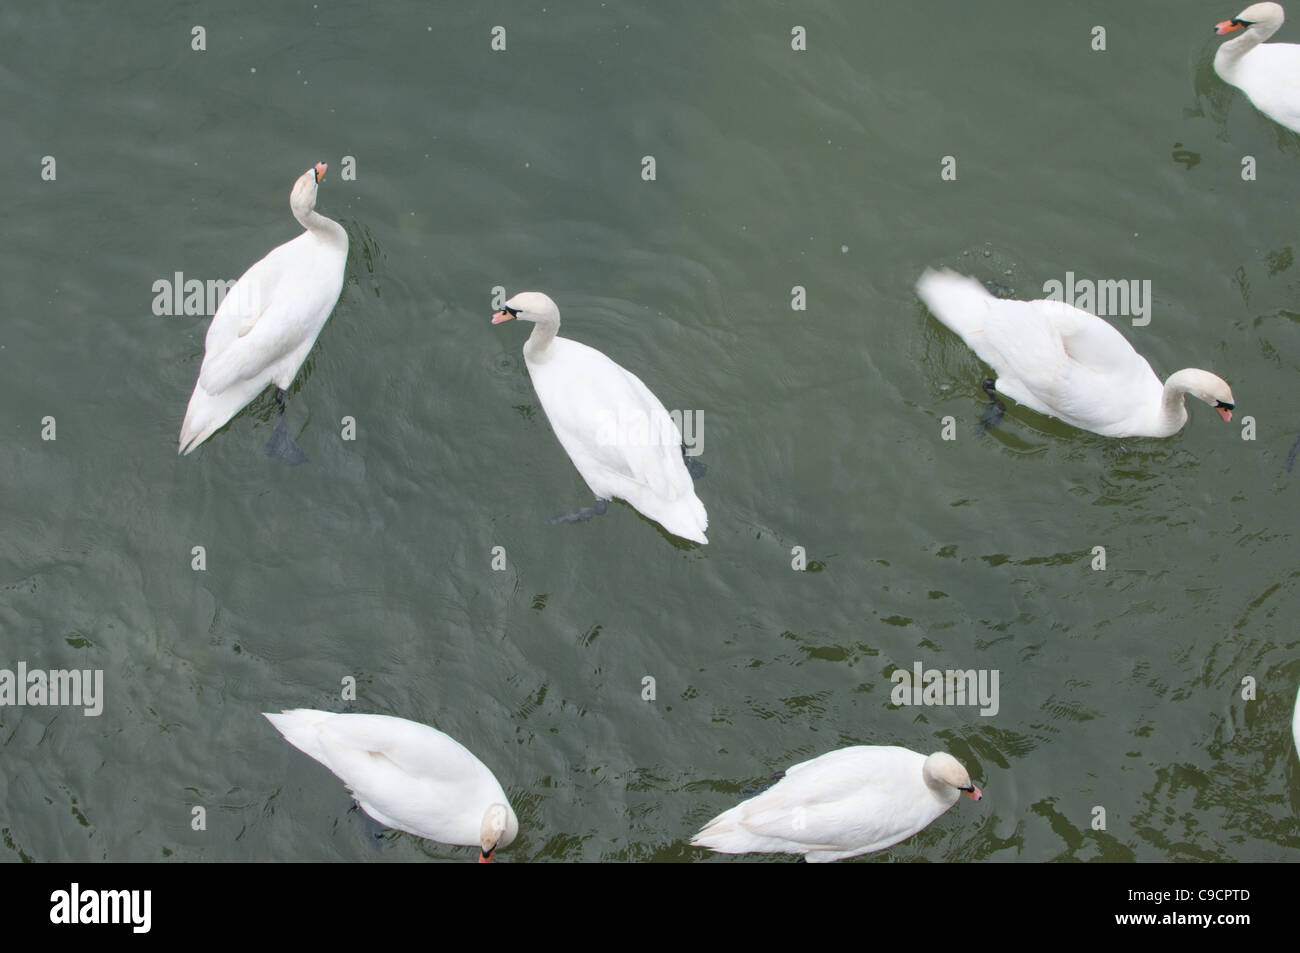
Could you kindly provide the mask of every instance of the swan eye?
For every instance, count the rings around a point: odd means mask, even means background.
[[[1216,407],[1231,410],[1235,408],[1235,404],[1221,401],[1216,401],[1215,405]]]
[[[503,310],[510,314],[512,318],[517,318],[520,313],[521,313],[521,309],[516,309],[512,308],[507,305],[502,305],[501,311]]]
[[[1237,18],[1233,18],[1230,22],[1234,25],[1242,27],[1248,27],[1254,25],[1254,21],[1247,21]]]

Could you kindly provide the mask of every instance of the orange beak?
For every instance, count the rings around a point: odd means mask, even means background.
[[[1217,407],[1215,408],[1225,422],[1231,422],[1232,416],[1232,410],[1224,407]]]
[[[477,862],[481,864],[484,863],[491,863],[493,859],[495,849],[492,851],[485,855],[480,850],[480,855]]]
[[[318,184],[322,181],[327,169],[327,165],[321,161],[315,164],[315,180]]]
[[[508,312],[502,310],[497,312],[493,315],[491,323],[495,325],[512,319],[513,315]]]
[[[972,790],[962,792],[973,801],[977,801],[982,799],[982,791],[976,786],[972,785]]]
[[[1215,29],[1216,34],[1220,35],[1224,35],[1244,28],[1244,25],[1233,20],[1226,20],[1216,24]]]

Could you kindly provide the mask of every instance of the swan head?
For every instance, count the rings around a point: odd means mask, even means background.
[[[1165,386],[1177,392],[1187,393],[1213,406],[1225,422],[1231,422],[1235,402],[1232,392],[1226,381],[1216,375],[1204,370],[1194,369],[1185,369],[1170,376]]]
[[[508,846],[513,840],[516,830],[511,824],[512,817],[508,805],[497,803],[489,806],[483,817],[480,830],[481,851],[478,863],[491,863],[496,848]]]
[[[928,785],[942,790],[951,787],[965,794],[973,801],[982,799],[982,792],[973,783],[965,767],[951,755],[943,752],[937,752],[930,755],[923,764],[923,775]]]
[[[299,220],[314,209],[317,196],[317,186],[324,176],[328,166],[322,162],[317,162],[315,166],[302,174],[296,181],[291,192],[291,209]]]
[[[522,292],[515,295],[504,303],[503,307],[493,315],[492,323],[497,324],[514,319],[533,321],[553,321],[558,327],[559,319],[558,308],[550,297],[540,292]]]
[[[1216,24],[1215,33],[1223,35],[1243,29],[1250,30],[1255,27],[1259,28],[1256,32],[1261,34],[1263,39],[1270,36],[1280,28],[1284,21],[1284,11],[1280,4],[1272,2],[1264,2],[1250,5],[1233,18]]]

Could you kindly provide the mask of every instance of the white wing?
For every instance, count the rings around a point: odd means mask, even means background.
[[[621,498],[677,536],[706,543],[707,514],[694,492],[693,482],[682,458],[681,435],[665,407],[640,379],[598,351],[578,342],[556,337],[548,349],[546,361],[528,365],[537,395],[558,438],[593,493],[600,499]]]
[[[506,846],[517,831],[517,820],[502,789],[492,772],[465,747],[433,727],[389,716],[335,714],[305,709],[265,715],[290,743],[326,766],[345,783],[366,812],[385,825],[449,844],[479,845],[481,821],[488,807],[499,802],[509,809],[509,829],[500,846]]]
[[[1030,408],[1101,435],[1130,435],[1160,407],[1163,386],[1145,359],[1107,321],[1064,302],[1048,300],[1022,301],[996,299],[973,279],[947,271],[928,271],[917,284],[917,292],[935,316],[956,332],[977,355],[997,372],[996,389]]]
[[[882,849],[915,834],[947,810],[957,797],[944,805],[924,783],[922,772],[926,756],[898,747],[856,746],[835,751],[792,767],[775,786],[718,816],[701,830],[691,843],[727,853],[756,852],[807,853],[810,861],[831,860]]]

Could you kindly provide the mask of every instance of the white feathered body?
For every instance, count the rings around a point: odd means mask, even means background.
[[[1293,738],[1296,748],[1297,757],[1300,758],[1300,690],[1298,690],[1292,724]]]
[[[265,715],[290,743],[325,766],[342,780],[366,813],[384,825],[447,844],[472,846],[480,844],[480,829],[487,809],[494,804],[506,805],[508,815],[507,829],[498,846],[507,846],[518,833],[518,821],[496,777],[476,756],[449,736],[429,726],[390,716],[367,714],[341,714],[302,709]]]
[[[555,434],[593,494],[599,499],[621,498],[676,536],[706,544],[707,513],[694,491],[693,481],[683,461],[681,434],[661,402],[638,377],[599,351],[581,343],[556,336],[537,361],[525,353],[526,363],[536,392]]]
[[[719,815],[697,834],[691,844],[726,853],[766,852],[804,854],[807,862],[829,862],[883,849],[914,835],[950,809],[960,796],[957,788],[937,790],[925,782],[923,772],[927,756],[896,746],[856,746],[836,750],[789,768],[774,786]]]
[[[1164,386],[1147,361],[1107,321],[1065,302],[1050,300],[1022,301],[997,299],[974,279],[948,271],[929,271],[918,281],[917,292],[929,309],[997,373],[995,389],[1031,409],[1105,436],[1169,436],[1187,419],[1185,409],[1177,427],[1161,419]]]
[[[1232,56],[1227,43],[1220,47],[1214,62],[1215,70],[1224,81],[1240,89],[1260,112],[1296,132],[1300,132],[1300,45],[1289,43],[1262,43],[1239,57]]]
[[[186,454],[192,451],[270,385],[287,390],[308,355],[342,292],[347,252],[346,235],[340,243],[326,235],[308,231],[274,249],[245,272],[224,297],[206,334],[204,359],[181,431],[180,447]]]

